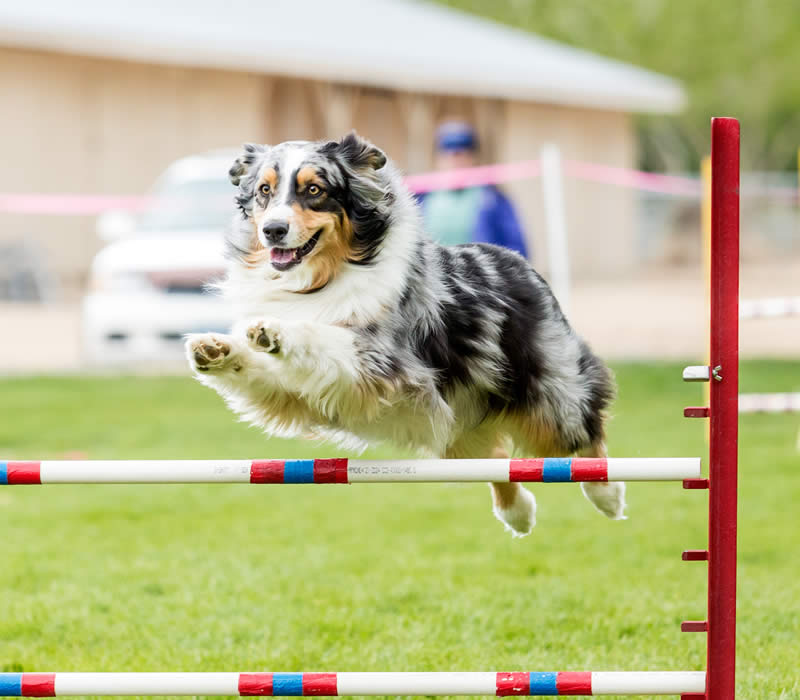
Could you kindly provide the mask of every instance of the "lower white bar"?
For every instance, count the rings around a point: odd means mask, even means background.
[[[705,689],[705,672],[592,672],[592,695],[678,695],[682,693],[703,693]]]
[[[55,483],[211,483],[216,482],[249,483],[251,460],[71,460],[69,461],[41,461],[40,468],[41,480],[42,484]]]
[[[678,480],[701,477],[701,458],[608,458],[608,481],[649,481]]]
[[[239,673],[57,673],[55,677],[55,696],[118,695],[216,695],[239,696],[238,686]]]
[[[429,459],[427,460],[350,460],[348,467],[348,478],[351,483],[366,482],[480,482],[486,481],[509,482],[509,459],[453,459],[447,460]]]
[[[365,672],[355,673],[339,672],[337,676],[338,695],[496,695],[496,673],[480,672],[406,672],[402,673],[380,672]]]
[[[193,695],[238,695],[239,673],[56,673],[55,678],[55,692],[56,696]],[[344,672],[337,674],[338,695],[471,695],[494,696],[496,692],[496,672]],[[678,695],[682,693],[703,693],[705,688],[705,672],[592,672],[592,695]]]

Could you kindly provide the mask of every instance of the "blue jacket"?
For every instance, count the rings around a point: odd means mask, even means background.
[[[524,236],[512,204],[496,187],[488,186],[484,188],[485,202],[478,215],[473,233],[473,241],[489,243],[500,245],[518,252],[524,257],[528,257]]]
[[[528,253],[523,233],[512,204],[506,196],[495,186],[485,186],[480,188],[481,197],[468,230],[463,231],[463,235],[459,233],[460,243],[475,242],[480,242],[498,245],[517,251],[524,257],[528,258]],[[437,193],[429,193],[418,197],[425,215],[426,201]],[[438,234],[428,220],[429,232],[435,240]]]

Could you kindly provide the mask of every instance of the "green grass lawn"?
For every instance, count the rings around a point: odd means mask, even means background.
[[[531,537],[513,540],[492,517],[487,486],[471,485],[249,486],[245,485],[67,486],[0,488],[0,671],[479,670],[702,670],[705,634],[681,634],[680,621],[705,617],[705,564],[680,561],[681,550],[706,545],[706,492],[682,490],[679,484],[630,484],[628,521],[611,522],[594,512],[574,485],[537,485],[539,522]],[[304,457],[342,455],[333,447],[266,439],[258,431],[236,422],[216,395],[187,378],[40,378],[0,380],[0,456],[19,459],[51,457],[122,458]],[[797,505],[800,500],[800,460],[794,448],[800,416],[743,416],[740,440],[739,698],[800,698],[797,668],[800,636]],[[610,431],[610,451],[613,456],[705,456],[704,421],[683,419],[682,407],[700,403],[700,387],[680,382],[680,364],[617,365],[620,393]],[[742,390],[800,390],[800,362],[747,362],[742,369]]]

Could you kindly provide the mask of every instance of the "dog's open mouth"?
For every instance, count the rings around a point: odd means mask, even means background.
[[[304,257],[312,251],[316,245],[322,233],[322,228],[302,246],[295,248],[284,248],[274,247],[270,249],[270,261],[272,266],[279,271],[284,271],[289,269],[300,263]]]

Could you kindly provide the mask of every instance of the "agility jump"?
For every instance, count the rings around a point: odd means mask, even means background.
[[[684,561],[708,561],[708,619],[682,623],[683,632],[707,632],[707,671],[661,672],[263,673],[0,673],[0,695],[35,697],[87,695],[215,695],[244,696],[445,695],[679,695],[686,700],[733,700],[735,693],[736,560],[738,420],[739,125],[735,119],[712,119],[711,271],[710,364],[688,369],[685,378],[710,382],[710,405],[686,408],[684,416],[710,418],[709,478],[701,478],[699,459],[576,459],[370,461],[366,460],[305,460],[0,462],[0,484],[233,482],[254,483],[332,483],[424,481],[514,481],[547,482],[636,480],[683,480],[684,488],[709,490],[709,539],[707,548],[684,551]]]

